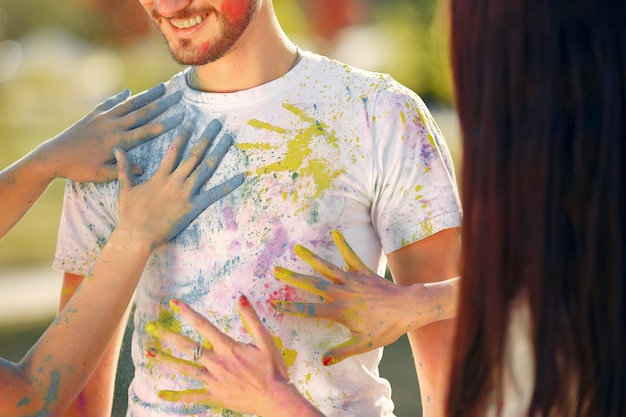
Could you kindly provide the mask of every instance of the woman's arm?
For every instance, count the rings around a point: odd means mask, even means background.
[[[207,191],[196,192],[207,179],[215,166],[223,157],[232,143],[232,138],[225,135],[208,156],[204,156],[214,137],[205,134],[177,166],[178,157],[191,134],[192,124],[186,124],[170,148],[156,174],[144,183],[134,186],[135,177],[123,150],[115,150],[118,163],[120,187],[120,221],[90,273],[72,298],[40,339],[18,365],[4,360],[0,361],[0,414],[4,416],[45,415],[61,415],[85,383],[98,363],[129,303],[146,261],[155,247],[172,238],[186,227],[198,213],[242,183],[244,177],[239,175]]]

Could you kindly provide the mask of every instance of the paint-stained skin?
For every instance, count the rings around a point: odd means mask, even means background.
[[[297,243],[332,263],[343,264],[330,235],[332,229],[341,229],[364,262],[382,276],[386,265],[381,253],[393,251],[446,227],[460,225],[460,207],[448,152],[440,133],[422,101],[387,76],[368,73],[304,52],[301,63],[286,75],[253,89],[230,94],[206,94],[187,88],[186,73],[177,74],[167,85],[168,89],[185,91],[177,109],[198,119],[188,147],[193,144],[208,121],[218,117],[224,125],[223,134],[233,135],[234,143],[207,188],[243,171],[248,175],[243,185],[196,218],[176,239],[156,249],[137,290],[133,357],[137,375],[129,394],[131,413],[140,416],[179,409],[180,414],[223,415],[222,409],[205,414],[205,409],[186,404],[170,404],[155,397],[158,391],[196,389],[195,381],[173,375],[161,366],[151,364],[142,352],[152,336],[146,331],[146,323],[162,322],[192,336],[193,330],[164,313],[171,298],[183,300],[234,339],[247,343],[251,340],[236,311],[237,297],[245,293],[275,338],[289,365],[290,377],[313,404],[332,415],[332,411],[356,406],[382,414],[391,409],[388,384],[377,378],[378,350],[328,367],[322,363],[335,360],[322,354],[351,337],[343,326],[324,320],[308,320],[277,313],[270,303],[281,300],[318,302],[325,283],[316,283],[309,294],[273,277],[276,265],[292,271],[314,274],[293,252]],[[71,272],[83,274],[98,252],[96,236],[107,236],[116,221],[116,183],[82,187],[69,185],[56,265]],[[145,170],[142,180],[152,176],[174,133],[130,150],[131,159]],[[236,14],[246,7],[246,1],[223,2],[222,12]],[[375,404],[361,397],[360,392],[369,392],[372,398],[388,398]]]
[[[221,7],[221,12],[225,14],[230,20],[236,21],[240,19],[245,16],[249,9],[250,5],[250,0],[224,0]]]

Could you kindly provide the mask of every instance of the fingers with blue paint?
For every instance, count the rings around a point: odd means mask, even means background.
[[[195,188],[196,193],[201,187],[213,174],[215,170],[230,148],[233,144],[233,140],[232,136],[225,134],[206,157],[201,165],[196,169]]]
[[[191,206],[189,210],[173,228],[167,240],[172,239],[185,229],[196,217],[208,207],[234,190],[242,184],[245,178],[244,174],[237,174],[222,183],[207,190],[200,190],[209,181],[219,164],[233,144],[233,138],[229,135],[224,135],[213,149],[207,155],[206,152],[222,128],[221,123],[217,120],[213,120],[205,129],[196,143],[178,166],[176,170],[184,187],[190,197]]]
[[[192,207],[186,216],[182,218],[172,232],[170,239],[173,238],[181,232],[202,212],[208,207],[242,185],[245,179],[245,175],[241,174],[237,174],[224,182],[208,190],[197,193],[192,200]]]
[[[208,149],[212,146],[214,140],[220,132],[222,125],[217,119],[213,119],[207,126],[196,142],[184,157],[180,153],[177,165],[182,165],[188,167],[184,170],[180,170],[181,175],[185,178],[189,177],[194,179],[198,178],[198,171],[202,170],[204,163],[203,159],[206,159]],[[201,183],[192,190],[192,194],[195,194],[199,189],[211,176],[213,172],[205,176]],[[191,132],[194,130],[194,126],[190,124],[185,128]]]
[[[164,95],[166,91],[166,86],[162,83],[160,83],[155,86],[147,90],[136,95],[133,99],[128,101],[120,110],[122,115],[128,114],[133,112],[147,105],[147,104]]]
[[[53,138],[39,145],[29,156],[41,165],[41,175],[43,180],[50,181],[55,178],[65,178],[81,182],[105,182],[117,178],[117,172],[112,151],[113,147],[126,150],[152,139],[180,125],[185,116],[181,112],[170,115],[162,115],[180,100],[180,93],[162,97],[165,92],[165,87],[161,86],[130,98],[128,90],[119,93],[106,100],[79,121]],[[134,167],[134,172],[141,173],[140,167]],[[162,116],[158,122],[153,119]]]
[[[163,97],[162,97],[131,113],[124,116],[133,122],[129,127],[129,130],[133,130],[143,126],[164,113],[171,107],[180,101],[182,94],[181,92],[176,92]]]
[[[103,112],[107,111],[111,109],[130,97],[131,93],[130,89],[126,89],[110,97],[95,107],[94,111]]]
[[[179,133],[170,146],[155,174],[144,183],[135,186],[135,175],[130,171],[128,159],[124,151],[116,148],[115,152],[119,166],[120,197],[119,195],[120,223],[117,227],[130,228],[144,221],[144,227],[140,228],[144,238],[149,238],[153,246],[172,239],[188,226],[201,212],[242,184],[244,176],[238,175],[207,191],[198,191],[197,183],[199,175],[198,168],[205,163],[206,159],[215,158],[211,153],[205,157],[206,151],[218,130],[212,123],[212,133],[201,136],[199,140],[182,160],[180,158],[192,134],[194,127],[194,120],[189,120],[184,124]],[[156,187],[171,198],[169,205],[165,206],[159,201],[162,196],[155,194],[152,187]],[[219,156],[216,160],[218,164],[226,152],[220,148],[217,152]],[[141,213],[150,208],[154,214],[148,218]],[[203,176],[204,184],[211,176]],[[128,202],[132,199],[134,206]],[[133,233],[139,233],[135,229]]]

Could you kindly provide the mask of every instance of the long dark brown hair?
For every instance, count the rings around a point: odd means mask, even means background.
[[[451,0],[451,50],[458,111],[464,140],[462,182],[464,212],[461,297],[450,393],[448,401],[450,416],[480,415],[489,395],[501,399],[503,358],[508,312],[512,299],[524,293],[530,306],[536,380],[528,416],[626,416],[626,286],[626,143],[626,5],[620,0]]]

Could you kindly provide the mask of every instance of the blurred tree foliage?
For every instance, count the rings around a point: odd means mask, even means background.
[[[420,94],[425,100],[446,105],[452,105],[453,97],[449,60],[448,37],[447,0],[377,0],[376,4],[374,20],[379,21],[386,31],[393,39],[397,49],[398,55],[402,57],[399,62],[394,63],[394,68],[388,71],[398,80]]]

